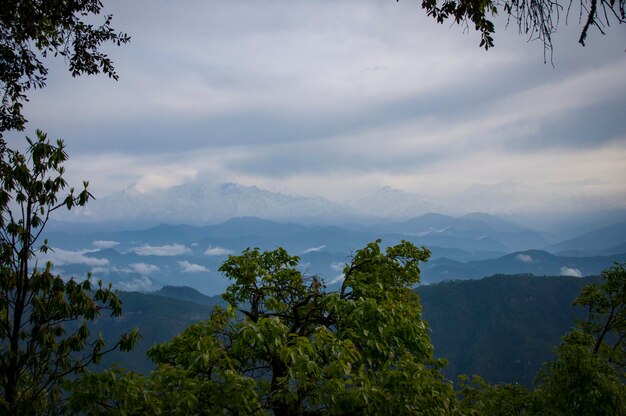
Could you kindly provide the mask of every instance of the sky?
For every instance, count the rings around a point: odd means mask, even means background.
[[[72,78],[61,59],[49,60],[48,87],[32,93],[24,111],[29,122],[25,133],[7,135],[11,143],[39,128],[66,142],[70,159],[67,170],[70,183],[89,179],[92,193],[98,198],[132,187],[141,192],[154,192],[187,182],[234,182],[279,192],[321,196],[338,201],[356,198],[385,185],[438,200],[448,211],[525,212],[626,208],[626,26],[611,26],[606,37],[593,28],[583,49],[578,43],[577,11],[554,37],[554,55],[544,64],[543,45],[524,36],[502,18],[496,21],[495,48],[489,51],[479,48],[479,36],[470,29],[436,22],[425,16],[418,1],[366,0],[275,0],[205,1],[118,0],[105,2],[105,12],[114,14],[113,27],[132,35],[130,45],[105,47],[120,76],[118,83],[103,76]]]

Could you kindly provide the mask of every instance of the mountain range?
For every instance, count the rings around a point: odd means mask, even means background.
[[[289,221],[294,220],[306,223],[325,224],[346,221],[359,216],[346,207],[325,198],[286,194],[264,190],[254,186],[246,186],[234,183],[215,184],[192,182],[175,186],[168,189],[148,192],[140,192],[133,186],[108,196],[90,202],[87,206],[76,209],[71,214],[67,213],[60,219],[75,222],[112,221],[137,222],[154,225],[163,222],[172,223],[201,224],[218,223],[236,217],[255,216],[271,220]]]
[[[330,288],[341,283],[344,265],[356,251],[370,242],[380,238],[384,245],[393,245],[405,239],[432,251],[430,261],[422,265],[422,282],[429,283],[445,280],[474,279],[499,273],[518,274],[586,276],[595,275],[615,262],[626,262],[626,222],[622,221],[609,228],[611,237],[607,237],[607,229],[601,228],[574,238],[555,243],[542,233],[492,215],[476,213],[458,217],[430,213],[402,221],[365,225],[308,225],[291,222],[279,222],[253,217],[234,218],[218,224],[201,226],[163,224],[142,229],[106,231],[84,224],[81,229],[67,228],[63,231],[48,231],[45,236],[54,249],[39,259],[52,261],[58,273],[79,278],[90,273],[96,278],[112,283],[122,290],[151,291],[166,285],[187,285],[208,294],[218,294],[224,291],[229,282],[217,271],[229,254],[236,254],[249,247],[271,250],[279,246],[300,257],[303,272],[320,276]]]
[[[360,196],[331,200],[320,196],[270,191],[262,188],[234,183],[218,183],[197,180],[168,188],[143,192],[133,185],[119,192],[90,201],[85,207],[79,207],[71,211],[57,212],[56,219],[68,223],[104,223],[103,229],[116,229],[145,228],[163,223],[200,225],[217,224],[233,218],[251,216],[279,222],[294,222],[310,225],[344,225],[348,224],[373,225],[404,221],[433,212],[461,215],[472,211],[463,211],[462,207],[450,207],[430,197],[389,187],[374,189]],[[495,227],[502,227],[505,218],[532,228],[540,229],[550,243],[555,243],[626,219],[626,209],[617,211],[561,215],[532,213],[500,213],[498,221],[490,224]],[[512,232],[510,228],[504,227],[501,232]],[[484,222],[487,218],[483,215],[478,219]]]

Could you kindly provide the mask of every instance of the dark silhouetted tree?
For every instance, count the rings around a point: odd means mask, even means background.
[[[22,113],[23,103],[28,100],[27,94],[30,89],[45,87],[48,69],[42,60],[50,55],[61,55],[68,64],[71,75],[106,73],[110,78],[118,79],[111,59],[100,50],[101,45],[109,42],[119,45],[129,42],[130,38],[126,33],[116,33],[111,26],[112,15],[104,16],[101,24],[96,26],[92,23],[101,12],[103,7],[100,0],[3,0],[0,9],[0,139],[3,132],[14,129],[23,131],[26,121]]]
[[[114,317],[121,314],[121,303],[111,287],[104,287],[100,281],[95,287],[89,278],[79,280],[64,278],[53,273],[51,263],[41,264],[37,261],[36,253],[50,250],[46,241],[38,241],[51,213],[59,209],[68,209],[86,204],[90,197],[85,181],[83,190],[76,194],[72,188],[67,195],[63,193],[67,185],[63,177],[64,169],[63,165],[67,158],[62,141],[53,146],[42,132],[37,131],[37,139],[28,141],[28,148],[25,154],[12,150],[1,153],[0,163],[0,414],[25,415],[55,413],[62,396],[62,383],[67,377],[82,372],[89,364],[99,362],[103,354],[118,348],[125,350],[131,349],[138,335],[134,330],[108,347],[102,337],[91,337],[88,323],[98,317],[102,311],[109,310]]]

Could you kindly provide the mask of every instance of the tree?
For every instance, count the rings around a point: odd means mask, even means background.
[[[100,281],[94,288],[89,277],[81,281],[67,279],[53,273],[51,263],[39,264],[35,253],[51,250],[46,241],[40,242],[39,238],[52,213],[59,209],[85,205],[91,196],[84,181],[84,189],[76,194],[72,188],[65,196],[60,196],[66,187],[63,164],[67,158],[62,140],[55,145],[50,144],[44,133],[37,131],[37,140],[28,140],[28,148],[25,154],[10,149],[0,153],[0,386],[0,412],[4,414],[39,414],[51,412],[58,406],[61,397],[63,380],[68,376],[79,373],[92,363],[97,363],[105,353],[114,349],[130,350],[138,336],[136,332],[126,334],[112,346],[107,346],[101,336],[91,338],[88,323],[97,318],[103,310],[110,310],[113,317],[121,314],[121,304],[111,286],[104,287]]]
[[[473,25],[481,35],[480,46],[488,49],[494,46],[493,34],[495,30],[493,22],[489,19],[489,15],[494,17],[501,11],[517,25],[520,33],[526,35],[532,40],[537,39],[543,42],[545,53],[552,50],[552,36],[556,31],[561,19],[561,14],[565,14],[566,22],[570,13],[572,1],[544,0],[484,0],[480,1],[470,0],[423,0],[421,5],[428,15],[435,19],[439,24],[451,18],[456,24]],[[626,23],[625,0],[579,0],[579,21],[583,24],[578,41],[581,45],[585,46],[589,29],[595,26],[603,35],[612,22],[620,24]]]
[[[125,403],[132,403],[135,414],[169,413],[212,414],[219,413],[293,415],[339,414],[452,414],[458,409],[452,385],[439,374],[443,363],[435,359],[426,324],[422,319],[418,295],[412,289],[420,277],[419,262],[427,259],[430,253],[407,242],[382,250],[379,240],[359,250],[344,270],[345,279],[339,292],[327,292],[320,278],[303,276],[298,267],[299,258],[280,248],[272,251],[246,250],[239,256],[230,256],[220,269],[232,282],[224,296],[229,304],[228,309],[216,308],[208,320],[193,325],[171,341],[152,348],[148,355],[157,363],[157,369],[145,380],[132,373],[121,374],[111,370],[99,375],[92,374],[74,383],[75,391],[70,402],[71,409],[82,409],[97,414],[121,409]]]
[[[43,88],[46,83],[47,68],[42,60],[49,55],[61,55],[66,61],[73,76],[84,74],[96,74],[102,72],[114,79],[118,78],[113,63],[110,58],[99,50],[102,44],[109,42],[119,45],[129,42],[130,38],[126,33],[116,33],[111,26],[112,15],[104,16],[104,22],[99,26],[88,23],[100,14],[103,6],[100,0],[3,0],[0,10],[0,93],[2,97],[0,108],[0,139],[2,132],[14,129],[23,130],[26,121],[22,113],[23,103],[28,100],[26,93],[33,88]]]
[[[525,387],[519,384],[502,384],[490,385],[484,381],[481,377],[475,375],[471,379],[461,374],[457,387],[460,398],[461,406],[465,414],[470,415],[513,416],[520,416],[538,413],[535,395]]]
[[[623,368],[626,362],[625,350],[626,346],[626,273],[625,264],[617,264],[601,273],[604,283],[589,285],[583,289],[580,295],[573,304],[586,308],[588,313],[587,320],[579,323],[579,328],[585,333],[593,337],[594,342],[592,351],[594,355],[605,354],[612,363]]]
[[[513,414],[522,415],[626,415],[625,355],[626,337],[626,270],[623,264],[617,264],[601,273],[605,282],[586,286],[575,300],[574,305],[585,307],[588,312],[587,320],[577,323],[574,329],[563,337],[561,343],[556,350],[556,360],[544,364],[537,377],[535,390],[529,392],[519,385],[488,385],[476,376],[469,383],[466,378],[462,378],[459,387],[462,408],[470,414],[485,415]]]
[[[538,378],[538,392],[542,397],[545,408],[551,410],[553,414],[573,414],[626,415],[626,375],[624,371],[626,367],[626,270],[623,264],[617,264],[601,273],[604,283],[593,284],[584,288],[573,304],[587,308],[588,314],[587,320],[578,323],[572,332],[566,335],[558,349],[556,361],[546,364]]]
[[[575,329],[565,336],[557,351],[556,361],[547,363],[539,374],[536,392],[543,414],[554,415],[586,414],[603,415],[626,415],[626,387],[615,369],[604,356],[593,353],[595,341],[590,335]]]

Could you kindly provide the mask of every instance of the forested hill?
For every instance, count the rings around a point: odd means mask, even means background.
[[[186,287],[173,287],[169,286],[153,293],[123,292],[119,294],[123,304],[123,315],[118,318],[101,318],[92,325],[92,333],[102,332],[105,340],[113,339],[135,328],[139,328],[142,337],[137,343],[134,350],[130,352],[115,351],[104,356],[101,367],[105,368],[115,363],[120,367],[145,373],[149,373],[153,366],[146,356],[147,350],[155,344],[169,340],[195,322],[208,319],[214,305],[224,302],[220,296],[210,297],[203,295],[194,289]]]
[[[479,280],[442,282],[438,284],[422,286],[418,290],[422,300],[424,317],[431,329],[431,335],[437,356],[447,358],[449,362],[445,374],[452,379],[459,374],[477,374],[491,382],[516,382],[531,385],[541,363],[553,358],[552,349],[558,344],[560,337],[570,330],[576,317],[583,312],[570,305],[584,286],[598,280],[598,278],[514,276],[498,275]],[[132,353],[116,353],[106,356],[106,365],[116,362],[123,367],[148,373],[152,366],[145,356],[146,350],[156,343],[168,340],[194,322],[208,318],[213,305],[224,302],[219,296],[209,297],[187,287],[167,287],[157,292],[149,293],[120,293],[124,311],[123,317],[113,320],[101,319],[93,330],[102,332],[106,339],[113,339],[117,335],[139,326],[143,338]]]
[[[547,277],[538,277],[530,275],[496,275],[478,280],[445,282],[419,287],[424,319],[429,323],[436,355],[449,360],[445,373],[450,378],[460,374],[479,375],[489,382],[516,382],[531,386],[542,363],[554,358],[553,350],[559,343],[561,337],[570,330],[577,318],[583,318],[583,309],[571,305],[584,286],[599,281],[599,277],[576,278],[563,276]]]

